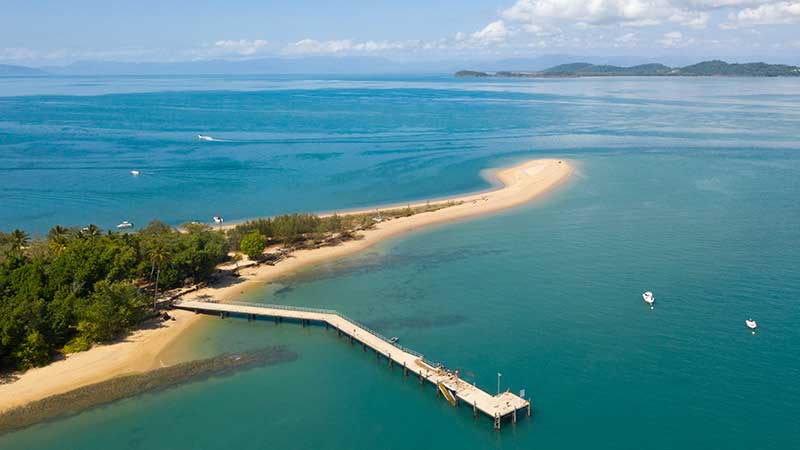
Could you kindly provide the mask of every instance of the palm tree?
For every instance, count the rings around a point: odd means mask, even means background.
[[[87,227],[86,227],[82,230],[83,234],[83,236],[88,237],[97,237],[101,235],[101,230],[98,226],[94,224],[91,224]]]
[[[20,251],[27,246],[30,240],[28,233],[19,229],[15,229],[10,233],[9,238],[10,236],[11,250],[14,251]]]
[[[51,250],[56,254],[61,253],[66,247],[68,240],[67,235],[68,237],[69,230],[63,226],[57,225],[49,229],[48,235],[48,239],[50,246]]]
[[[154,267],[156,267],[156,275],[153,305],[154,311],[157,307],[158,291],[159,286],[160,272],[162,264],[169,259],[169,253],[164,245],[159,243],[151,248],[149,252],[149,256]],[[151,274],[152,276],[152,269]]]

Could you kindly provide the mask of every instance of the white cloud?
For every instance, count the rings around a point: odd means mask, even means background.
[[[308,38],[292,43],[288,44],[283,48],[282,53],[293,55],[322,54],[368,53],[373,53],[391,50],[400,50],[418,47],[420,42],[414,41],[395,42],[391,41],[373,41],[357,42],[349,39],[337,40],[330,40],[322,41]]]
[[[787,24],[800,23],[800,1],[783,1],[781,2],[762,4],[754,8],[746,8],[735,13],[731,13],[728,17],[728,22],[722,24],[722,28],[729,28],[748,27],[762,25]]]
[[[40,58],[39,52],[26,48],[2,48],[0,51],[0,61],[22,61],[35,60]]]
[[[614,39],[615,46],[628,47],[633,47],[637,45],[639,40],[637,33],[627,33],[620,36]]]
[[[658,42],[665,47],[675,48],[680,47],[685,47],[695,42],[693,38],[685,39],[682,33],[678,31],[673,31],[664,34],[662,38]]]
[[[0,60],[14,64],[56,64],[81,60],[127,61],[145,58],[159,57],[159,53],[155,50],[143,48],[123,48],[111,50],[84,50],[78,51],[70,49],[54,49],[45,51],[26,48],[0,48]]]
[[[188,50],[184,53],[192,59],[199,60],[211,58],[238,57],[252,57],[264,54],[269,48],[269,42],[261,39],[250,40],[246,39],[241,39],[237,40],[219,40],[213,43],[204,45],[198,48]]]
[[[751,6],[769,2],[771,0],[688,0],[687,4],[696,9],[707,10],[717,9],[731,7]]]
[[[267,47],[268,41],[259,39],[255,40],[239,39],[241,40],[220,40],[215,42],[212,48],[223,54],[231,54],[243,56],[248,56],[253,55],[261,51]]]
[[[510,21],[538,25],[556,20],[568,21],[597,26],[618,24],[626,26],[655,26],[667,21],[697,28],[705,27],[709,19],[709,14],[704,11],[722,2],[749,1],[756,0],[518,0],[515,4],[502,12],[503,18]]]
[[[486,43],[496,43],[504,41],[511,33],[509,29],[505,25],[504,20],[498,20],[490,23],[482,29],[471,34],[471,38],[477,42]]]

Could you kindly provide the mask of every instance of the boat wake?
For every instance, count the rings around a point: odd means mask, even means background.
[[[197,134],[197,138],[202,141],[215,142],[228,142],[228,141],[220,139],[215,138],[211,136],[207,135]]]

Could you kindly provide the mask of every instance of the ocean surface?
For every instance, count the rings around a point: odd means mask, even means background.
[[[243,300],[337,309],[452,369],[491,392],[497,388],[527,391],[534,403],[534,415],[494,433],[490,418],[473,419],[470,408],[453,408],[426,388],[321,327],[211,318],[185,335],[164,358],[199,357],[282,344],[298,354],[297,360],[141,396],[1,437],[0,449],[177,449],[406,449],[410,448],[509,449],[787,449],[800,447],[800,352],[800,79],[696,79],[458,80],[447,77],[324,78],[304,77],[0,78],[0,230],[20,228],[44,235],[53,224],[112,226],[123,219],[142,225],[155,217],[172,224],[222,215],[230,221],[290,211],[327,211],[447,196],[491,187],[479,171],[541,156],[571,159],[577,171],[566,184],[529,205],[497,215],[422,230],[243,294]],[[657,305],[650,311],[640,299],[642,291],[653,290]],[[760,323],[754,336],[743,323],[751,316]]]

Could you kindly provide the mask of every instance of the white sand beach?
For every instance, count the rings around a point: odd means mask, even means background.
[[[566,160],[538,159],[500,170],[495,173],[503,186],[493,190],[447,199],[458,204],[437,210],[377,223],[374,228],[361,232],[362,238],[337,245],[310,250],[299,250],[273,266],[263,265],[241,269],[237,284],[224,283],[220,286],[210,286],[186,295],[187,299],[210,297],[222,302],[235,300],[242,292],[316,264],[349,255],[367,248],[389,238],[435,224],[455,221],[508,209],[530,201],[565,181],[573,170]],[[37,400],[125,374],[150,370],[163,364],[159,356],[187,329],[204,317],[183,311],[171,311],[174,320],[135,332],[120,342],[95,346],[88,351],[72,354],[45,367],[29,370],[10,383],[0,385],[0,412]]]

